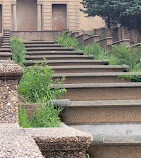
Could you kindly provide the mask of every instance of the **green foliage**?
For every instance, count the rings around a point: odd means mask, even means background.
[[[72,47],[76,49],[76,50],[80,50],[83,49],[82,45],[80,44],[76,38],[72,38],[64,32],[63,32],[59,38],[56,40],[61,44],[62,44],[66,47]]]
[[[60,118],[58,117],[59,113],[60,115],[61,109],[55,109],[52,103],[49,102],[47,105],[42,105],[42,107],[38,107],[38,108],[33,115],[29,120],[31,127],[58,127],[60,123]]]
[[[130,66],[130,70],[128,71],[141,71],[141,46],[138,48],[131,47],[127,47],[127,45],[123,44],[118,45],[120,46],[113,46],[111,50],[106,51],[97,43],[92,43],[94,44],[89,44],[86,46],[81,46],[80,48],[78,44],[77,51],[79,47],[81,51],[84,51],[85,54],[90,54],[94,56],[94,59],[108,59],[110,65],[120,65],[125,64]],[[73,44],[74,42],[71,43],[71,41],[73,41],[75,39],[75,41],[77,41],[77,39],[74,38],[73,39],[67,35],[64,32],[62,35],[58,40],[61,43],[66,43],[64,42],[68,40],[66,39],[70,39],[69,46],[72,46],[73,48]],[[77,42],[75,43],[79,43]]]
[[[127,47],[127,45],[123,44],[122,44],[118,46],[113,46],[111,51],[110,52],[110,56],[109,61],[110,59],[110,64],[115,65],[119,64],[118,65],[124,64],[129,65],[131,69],[135,68],[138,63],[140,63],[141,55],[138,49],[137,48]]]
[[[19,107],[18,112],[19,125],[22,127],[27,128],[31,127],[30,126],[30,124],[28,120],[27,119],[27,114],[25,108]]]
[[[128,79],[129,79],[134,82],[141,82],[141,76],[137,75],[120,75],[119,77],[123,79],[127,78]]]
[[[95,44],[88,44],[88,45],[84,47],[84,50],[85,54],[92,54],[94,57],[94,59],[107,59],[108,57],[108,52],[107,52],[97,43],[93,43]]]
[[[59,88],[59,84],[57,88],[52,88],[53,84],[53,72],[51,68],[52,67],[46,66],[48,65],[44,66],[43,67],[44,63],[40,64],[42,65],[35,64],[37,65],[31,67],[25,68],[24,69],[24,73],[22,78],[19,84],[18,88],[19,94],[23,96],[27,101],[32,102],[46,102],[49,100],[54,99],[59,97],[64,93],[67,91],[64,89]],[[62,84],[62,81],[61,82]]]
[[[25,61],[25,48],[22,42],[19,38],[11,38],[10,41],[12,52],[12,59],[17,63],[21,63]]]
[[[83,10],[82,11],[90,16],[95,16],[97,15],[103,17],[106,21],[108,27],[109,27],[110,29],[111,25],[117,26],[119,24],[126,26],[130,29],[136,28],[140,30],[141,32],[141,24],[140,26],[141,20],[141,1],[139,0],[84,0],[81,2],[85,9]]]
[[[58,115],[60,114],[61,110],[62,109],[55,109],[52,103],[48,102],[50,103],[43,104],[42,106],[38,105],[37,109],[33,115],[28,119],[27,116],[27,114],[24,106],[23,108],[19,107],[19,124],[20,126],[25,128],[34,127],[58,127],[60,123],[60,119]]]

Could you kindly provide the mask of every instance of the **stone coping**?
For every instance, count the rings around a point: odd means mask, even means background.
[[[122,75],[126,75],[137,76],[141,76],[141,72],[105,72],[101,73],[56,73],[55,72],[54,77],[88,77],[86,76],[91,77],[99,77],[104,76],[102,77],[109,76],[118,76],[116,77],[120,76],[119,77]]]
[[[77,36],[76,38],[80,38],[82,36],[86,35],[91,36],[85,33],[82,34]]]
[[[13,79],[11,80],[15,79],[19,80],[23,74],[23,69],[21,68],[22,67],[16,64],[11,60],[0,60],[0,79],[7,79],[9,80]]]
[[[93,139],[92,144],[95,145],[99,144],[100,145],[141,145],[141,123],[96,123],[90,123],[86,124],[72,125],[70,126],[76,129],[80,130],[89,134],[93,135]]]
[[[130,88],[132,87],[141,88],[141,82],[135,82],[137,83],[131,82],[133,83],[127,82],[129,83],[88,83],[74,84],[64,84],[59,86],[60,88],[72,89],[83,88]],[[54,84],[53,87],[59,87],[57,86],[59,85]]]
[[[98,35],[93,35],[89,37],[84,40],[85,41],[86,41],[92,38],[97,37],[101,37]]]
[[[101,42],[107,40],[108,39],[112,39],[112,37],[106,37],[104,38],[99,40],[96,42]]]
[[[82,150],[87,150],[88,147],[92,140],[92,136],[90,135],[75,129],[68,127],[62,127],[64,128],[59,127],[57,128],[28,128],[23,130],[32,137],[38,145],[39,146],[43,149],[46,148],[47,151],[61,150],[63,151]]]

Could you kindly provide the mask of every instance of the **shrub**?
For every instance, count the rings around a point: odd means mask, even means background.
[[[72,38],[64,32],[63,32],[59,38],[56,40],[61,44],[62,44],[66,47],[72,47],[76,49],[77,50],[82,50],[83,48],[81,44],[80,44],[76,38]]]
[[[59,84],[57,88],[52,88],[53,82],[53,73],[52,69],[48,65],[44,66],[43,65],[44,63],[40,64],[42,65],[35,64],[37,65],[31,67],[25,68],[24,69],[24,73],[22,78],[19,84],[18,88],[19,94],[23,96],[27,101],[32,102],[46,102],[49,100],[60,97],[62,94],[66,92],[66,90],[64,89],[60,89],[59,86]],[[61,83],[63,83],[62,80]]]
[[[105,51],[100,45],[101,44],[95,43],[93,44],[88,44],[88,45],[84,47],[84,50],[85,54],[90,54],[94,55],[94,59],[107,59],[108,57],[108,52]]]
[[[110,64],[115,65],[115,64],[122,65],[120,64],[125,64],[129,65],[131,69],[135,68],[136,66],[140,61],[140,53],[138,49],[137,48],[127,47],[127,45],[123,44],[122,44],[118,46],[113,46],[111,51],[110,52]]]
[[[12,52],[12,58],[16,63],[20,63],[24,62],[25,58],[25,48],[22,42],[19,38],[11,38],[10,41]]]

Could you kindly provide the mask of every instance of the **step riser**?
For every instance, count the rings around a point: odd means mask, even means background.
[[[115,77],[106,76],[100,77],[94,77],[96,76],[92,77],[88,76],[89,77],[83,76],[79,76],[81,77],[65,77],[65,82],[63,83],[68,84],[83,83],[119,83],[128,82],[132,82],[128,79],[124,79],[124,80],[120,78],[115,76]],[[63,77],[54,77],[54,81],[58,78],[62,79],[61,78]]]
[[[76,124],[87,123],[109,123],[132,122],[140,122],[141,120],[141,107],[121,107],[101,108],[95,108],[97,107],[89,108],[88,108],[70,107],[63,109],[63,111],[61,117],[63,122],[64,122],[68,125]]]
[[[137,87],[139,88],[129,87],[131,88],[75,88],[69,89],[67,87],[67,92],[63,97],[63,99],[70,99],[72,101],[80,101],[85,100],[83,101],[96,100],[126,100],[137,99],[141,99],[141,88]]]
[[[128,144],[122,145],[123,144],[119,145],[120,144],[116,145],[117,144],[111,145],[107,144],[106,146],[106,144],[102,145],[90,145],[88,152],[91,158],[140,158],[141,154],[141,146],[139,145],[135,145],[134,143],[130,144],[126,143]],[[140,136],[139,137],[140,139]]]
[[[64,69],[54,69],[54,72],[57,73],[80,73],[95,72],[123,72],[126,70],[124,69],[112,69],[108,68],[110,69],[97,68],[95,69],[66,69],[68,70]]]

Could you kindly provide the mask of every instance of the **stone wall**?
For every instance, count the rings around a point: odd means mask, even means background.
[[[20,37],[23,42],[26,41],[39,40],[52,41],[56,41],[57,37],[62,33],[58,31],[11,31],[10,33],[10,37],[15,37],[13,38]]]
[[[68,0],[70,1],[64,0],[54,0],[56,1],[48,0],[37,0],[37,29],[38,31],[45,30],[52,30],[52,5],[55,4],[66,4],[67,6],[67,28],[72,31],[84,31],[82,30],[89,31],[95,28],[105,27],[105,22],[99,17],[86,17],[86,15],[79,10],[83,7],[82,6],[80,3],[81,0]],[[17,31],[18,26],[17,25],[19,21],[17,20],[19,20],[17,16],[17,4],[16,0],[0,0],[0,4],[2,5],[2,10],[3,22],[2,20],[3,25],[3,29],[9,29],[13,31]],[[25,19],[25,24],[26,22],[26,17]],[[32,18],[35,19],[35,17]],[[89,25],[86,24],[90,23],[89,24]]]

